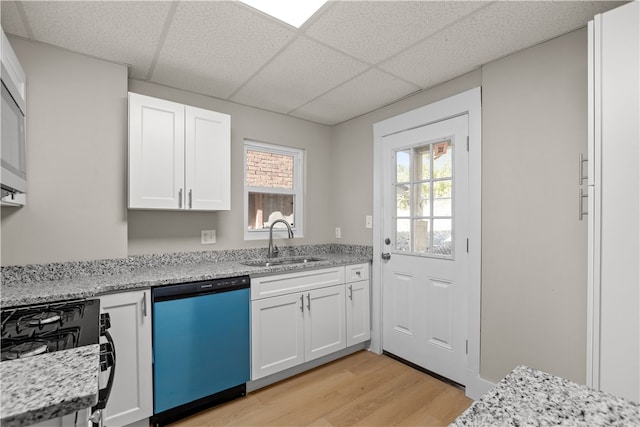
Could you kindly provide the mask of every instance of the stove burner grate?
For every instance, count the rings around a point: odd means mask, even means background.
[[[6,353],[6,359],[11,360],[34,356],[47,352],[48,347],[46,341],[37,340],[35,341],[30,341],[21,343],[14,346],[8,349]]]

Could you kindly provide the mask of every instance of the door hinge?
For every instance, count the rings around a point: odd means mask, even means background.
[[[466,349],[465,349],[467,356],[468,354],[468,340],[466,340]]]
[[[466,242],[466,252],[469,253],[469,240],[467,237]]]
[[[467,136],[467,151],[469,152],[470,147],[469,136]]]

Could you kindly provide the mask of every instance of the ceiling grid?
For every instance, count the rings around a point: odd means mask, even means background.
[[[497,59],[583,27],[594,15],[626,3],[617,1],[413,1],[330,1],[298,29],[237,1],[65,1],[3,1],[0,10],[3,30],[10,35],[48,44],[112,62],[128,64],[130,77],[271,111],[327,125],[335,125],[379,108],[469,72]]]

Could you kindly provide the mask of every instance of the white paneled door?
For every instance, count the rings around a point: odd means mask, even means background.
[[[382,139],[383,167],[383,250],[382,259],[383,317],[383,350],[464,385],[467,364],[468,268],[469,191],[468,172],[468,117],[467,114],[386,136]]]

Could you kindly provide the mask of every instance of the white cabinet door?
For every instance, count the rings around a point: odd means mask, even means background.
[[[370,289],[369,280],[363,280],[358,282],[346,283],[346,314],[347,346],[351,346],[366,341],[370,339]]]
[[[116,355],[116,370],[113,387],[103,416],[104,426],[123,426],[151,416],[153,411],[152,400],[152,327],[150,291],[136,291],[100,296],[101,310],[110,314],[111,322],[110,332],[114,340]]]
[[[304,362],[304,350],[303,303],[302,299],[303,294],[298,293],[256,300],[251,303],[252,365],[252,381],[297,365]]]
[[[345,285],[338,285],[310,291],[302,294],[304,298],[305,322],[305,362],[346,348],[345,303]]]
[[[179,209],[183,207],[184,191],[184,155],[185,149],[184,114],[184,106],[177,103],[136,94],[130,92],[129,97],[129,209]]]
[[[185,155],[186,173],[185,178],[186,208],[196,210],[230,210],[230,115],[187,106],[186,111]]]

